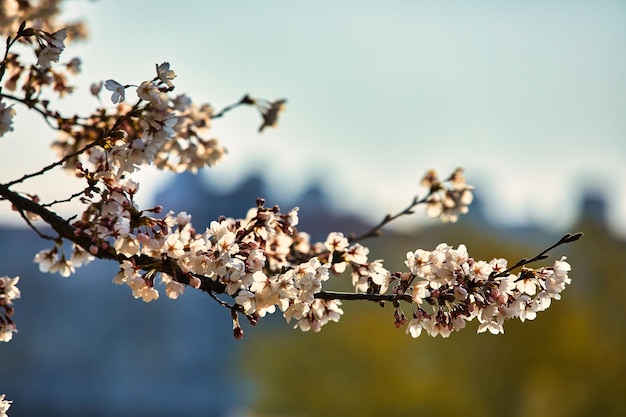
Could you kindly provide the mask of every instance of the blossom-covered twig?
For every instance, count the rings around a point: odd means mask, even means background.
[[[421,199],[416,195],[410,204],[404,209],[395,214],[387,214],[381,222],[368,231],[358,236],[352,234],[347,238],[351,242],[358,242],[373,237],[377,237],[382,235],[382,228],[393,221],[401,217],[414,213],[414,208],[419,205],[423,204],[427,204],[427,214],[431,217],[439,217],[444,221],[456,221],[459,213],[464,213],[468,211],[467,206],[472,202],[473,198],[471,191],[473,187],[466,184],[462,168],[457,168],[448,179],[443,182],[439,180],[435,171],[431,169],[425,175],[422,180],[422,185],[427,186],[429,190],[427,194]]]

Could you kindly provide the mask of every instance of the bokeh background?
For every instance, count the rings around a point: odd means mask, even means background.
[[[47,245],[21,226],[7,204],[0,206],[2,274],[21,276],[22,299],[16,301],[16,318],[20,331],[11,343],[1,346],[0,391],[15,401],[9,415],[107,416],[111,415],[252,416],[404,415],[539,416],[625,416],[623,400],[626,340],[622,296],[626,289],[626,276],[620,264],[625,249],[626,219],[626,121],[626,4],[619,1],[355,2],[225,2],[103,1],[66,1],[63,17],[87,21],[91,39],[68,48],[64,57],[82,56],[84,73],[76,79],[77,93],[60,104],[67,111],[84,113],[100,104],[87,93],[91,82],[111,78],[134,85],[153,76],[154,64],[168,60],[177,74],[177,90],[219,109],[238,100],[245,93],[269,99],[288,98],[288,105],[277,129],[258,134],[259,117],[253,109],[239,109],[213,125],[213,132],[230,150],[224,164],[197,176],[141,172],[141,202],[192,213],[197,228],[222,214],[242,217],[258,195],[286,207],[301,206],[302,228],[321,240],[328,231],[358,232],[405,206],[420,189],[419,178],[430,167],[445,175],[461,165],[477,191],[472,211],[453,226],[427,221],[421,213],[401,221],[369,244],[375,257],[385,259],[390,270],[401,269],[405,252],[446,242],[453,245],[465,243],[475,258],[506,257],[512,261],[534,255],[567,231],[585,231],[584,239],[554,253],[570,258],[573,282],[561,299],[532,323],[509,323],[503,336],[476,335],[471,328],[445,339],[411,338],[393,327],[392,309],[370,304],[346,304],[344,317],[318,334],[301,334],[277,317],[250,328],[242,342],[232,341],[230,317],[204,295],[188,292],[178,301],[161,299],[148,305],[131,297],[128,289],[110,284],[116,266],[96,261],[68,279],[39,273],[31,258]],[[0,180],[5,181],[49,163],[55,157],[47,147],[54,136],[41,122],[22,111],[15,123],[15,132],[2,138]],[[31,185],[45,200],[65,195],[77,183],[60,172]]]

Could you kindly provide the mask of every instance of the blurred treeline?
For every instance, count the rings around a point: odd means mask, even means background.
[[[338,324],[330,323],[317,334],[304,333],[281,326],[268,326],[248,332],[241,369],[253,381],[256,394],[252,408],[257,416],[483,416],[539,417],[580,416],[626,416],[624,393],[626,386],[626,324],[623,298],[626,294],[626,275],[622,263],[626,254],[626,242],[613,236],[602,219],[586,214],[570,231],[584,231],[585,237],[574,244],[556,249],[546,263],[566,255],[573,268],[571,275],[573,282],[564,292],[562,298],[531,322],[510,321],[505,324],[505,335],[476,334],[477,323],[473,322],[463,331],[452,334],[449,339],[432,338],[424,334],[416,340],[393,326],[393,307],[361,302],[344,302],[344,315]],[[442,241],[455,246],[464,242],[475,259],[507,258],[511,264],[523,257],[533,256],[559,238],[536,230],[517,233],[491,229],[487,225],[461,221],[455,225],[436,226],[405,236],[386,235],[367,243],[376,258],[383,258],[391,270],[403,270],[404,253],[419,247],[429,250]]]

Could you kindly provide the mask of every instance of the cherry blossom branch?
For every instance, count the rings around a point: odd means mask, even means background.
[[[92,240],[88,237],[80,234],[76,228],[67,221],[38,203],[22,196],[15,192],[10,190],[8,185],[0,184],[0,196],[13,204],[20,213],[29,212],[37,215],[55,231],[59,234],[59,238],[63,238],[76,244],[99,259],[112,260],[118,263],[131,259],[141,268],[147,270],[158,270],[174,277],[180,283],[191,286],[189,274],[182,271],[175,261],[166,257],[161,261],[146,255],[141,255],[130,257],[120,254],[111,247],[104,248],[99,246],[94,247]],[[215,282],[206,277],[200,276],[201,284],[196,287],[205,292],[214,291],[220,293],[225,292],[225,286],[219,282]]]
[[[390,302],[405,301],[410,303],[414,302],[411,296],[407,294],[384,294],[362,293],[355,292],[355,293],[346,292],[324,291],[324,290],[315,294],[315,299],[330,300],[355,301],[360,300],[364,300],[377,302],[390,301]]]
[[[37,215],[57,232],[61,238],[67,239],[77,244],[88,251],[92,242],[88,239],[82,238],[76,235],[74,227],[70,225],[67,221],[38,203],[30,199],[26,198],[15,192],[9,189],[11,184],[0,184],[0,196],[9,201],[15,206],[18,211],[23,212],[29,212]],[[118,260],[118,257],[114,256],[110,251],[99,250],[95,256],[104,259]]]
[[[421,184],[429,189],[428,193],[420,200],[416,195],[408,207],[394,215],[387,214],[380,223],[362,235],[356,236],[352,234],[348,237],[349,243],[358,242],[371,237],[376,237],[382,235],[382,227],[403,216],[413,214],[413,209],[420,204],[427,204],[427,215],[430,217],[440,217],[443,222],[447,221],[456,222],[459,213],[466,213],[468,210],[468,205],[474,200],[471,191],[474,187],[466,184],[462,168],[458,168],[444,181],[439,180],[437,173],[433,170],[429,170],[422,179]]]
[[[413,304],[414,300],[409,294],[386,294],[364,293],[354,292],[356,293],[327,291],[321,291],[315,294],[315,299],[330,300],[340,300],[344,301],[365,300],[378,302],[389,301],[394,302],[401,301],[405,301]],[[490,279],[494,279],[508,276],[515,269],[533,262],[539,261],[548,258],[548,252],[563,244],[571,243],[578,240],[583,236],[582,232],[572,234],[567,233],[555,243],[537,255],[530,259],[524,258],[512,266],[498,273],[494,270],[490,275]],[[524,277],[519,277],[517,281],[524,279]],[[427,301],[431,297],[425,297]]]
[[[216,164],[227,151],[214,139],[205,139],[203,134],[210,126],[210,122],[243,105],[251,105],[259,111],[263,121],[258,131],[275,126],[287,100],[258,100],[247,95],[215,114],[209,105],[198,106],[184,95],[173,96],[175,73],[167,62],[156,65],[156,76],[134,85],[111,80],[103,82],[118,110],[112,114],[103,108],[80,124],[78,116],[65,120],[49,108],[49,102],[41,99],[42,87],[51,86],[62,95],[73,90],[65,84],[63,75],[50,69],[51,62],[57,62],[64,47],[65,29],[52,33],[28,28],[37,38],[37,64],[31,66],[24,88],[25,99],[0,94],[0,98],[18,101],[40,113],[51,126],[53,117],[64,134],[54,145],[61,153],[60,160],[0,186],[0,198],[10,201],[31,228],[42,237],[46,238],[30,221],[37,215],[57,233],[53,248],[40,251],[35,257],[41,271],[69,276],[76,268],[94,257],[117,262],[121,266],[113,282],[130,286],[134,297],[149,302],[160,297],[155,285],[164,283],[166,296],[177,299],[187,286],[206,292],[216,303],[230,310],[235,338],[243,337],[238,314],[243,313],[253,325],[259,319],[280,310],[287,321],[294,320],[302,331],[317,330],[330,321],[337,321],[343,313],[340,301],[392,301],[396,327],[407,325],[407,333],[416,338],[423,328],[432,336],[446,336],[476,318],[480,321],[478,332],[504,333],[502,322],[518,316],[523,321],[548,308],[552,299],[559,300],[561,291],[571,282],[567,274],[571,268],[563,256],[552,265],[534,270],[524,265],[547,258],[547,252],[562,244],[578,240],[582,234],[567,235],[535,257],[521,260],[508,269],[506,260],[478,261],[470,257],[464,244],[455,249],[444,242],[431,251],[419,249],[406,254],[407,271],[390,273],[380,260],[368,260],[369,249],[356,242],[381,235],[383,227],[401,217],[413,213],[416,206],[425,203],[427,216],[455,222],[459,214],[466,213],[473,197],[460,168],[442,182],[433,169],[427,172],[421,182],[429,191],[421,200],[416,196],[403,211],[385,216],[381,222],[360,236],[330,232],[325,242],[309,242],[309,235],[296,229],[299,221],[297,208],[283,214],[278,207],[266,208],[261,198],[245,219],[221,218],[199,233],[191,224],[191,217],[185,212],[152,217],[163,208],[139,209],[134,198],[140,186],[129,176],[144,166],[191,172]],[[44,174],[62,164],[75,169],[75,175],[88,181],[86,189],[65,199],[42,205],[35,197],[13,191],[9,187]],[[85,211],[67,220],[47,208],[76,198],[84,194]],[[324,291],[323,283],[349,268],[355,292]],[[0,135],[10,130],[15,109],[0,101]],[[10,83],[12,92],[23,68],[19,60],[6,52],[3,67],[17,70]],[[126,89],[135,88],[139,101],[133,106],[126,103]],[[413,317],[409,323],[399,302],[409,303]],[[73,242],[70,260],[64,254],[63,241]],[[98,96],[103,83],[92,88],[92,94]],[[509,273],[518,267],[524,267],[519,276]],[[232,297],[232,302],[222,301],[222,295]]]

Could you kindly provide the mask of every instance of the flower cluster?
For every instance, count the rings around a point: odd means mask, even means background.
[[[148,302],[160,297],[154,283],[158,276],[165,285],[167,297],[176,298],[184,292],[185,284],[197,288],[211,288],[232,297],[238,311],[256,319],[276,311],[277,305],[288,321],[292,319],[301,320],[300,327],[318,328],[330,319],[336,320],[337,302],[321,302],[315,299],[315,294],[321,290],[322,282],[329,279],[329,268],[314,257],[294,266],[294,260],[305,257],[310,245],[306,234],[297,232],[295,228],[298,222],[297,208],[283,215],[277,207],[265,208],[261,199],[257,207],[250,210],[246,218],[237,220],[230,218],[212,222],[203,233],[198,233],[192,228],[190,215],[169,213],[161,220],[145,217],[141,221],[141,226],[118,229],[114,239],[112,233],[102,237],[120,254],[129,258],[123,261],[113,282],[130,286],[134,296]],[[145,259],[153,260],[146,264]]]
[[[64,277],[68,277],[75,272],[75,269],[92,261],[94,257],[80,246],[76,244],[72,244],[72,256],[68,259],[65,255],[60,244],[56,244],[52,249],[45,249],[39,252],[35,255],[34,262],[38,264],[41,272],[56,273]]]
[[[352,283],[356,292],[375,294],[384,294],[387,290],[389,286],[391,278],[391,274],[383,265],[382,260],[368,261],[369,249],[358,243],[350,245],[349,241],[342,233],[332,232],[328,236],[323,245],[317,245],[314,247],[320,255],[329,261],[332,266],[332,271],[336,273],[343,273],[349,266],[351,270]]]
[[[454,331],[464,328],[467,322],[476,318],[479,322],[478,333],[488,331],[493,334],[504,333],[503,322],[509,319],[518,318],[522,321],[535,319],[537,312],[547,309],[550,305],[552,299],[560,300],[560,294],[571,281],[567,274],[571,269],[564,257],[554,262],[553,267],[545,267],[535,270],[524,266],[519,274],[509,273],[506,259],[494,259],[490,262],[476,261],[469,257],[466,247],[462,244],[456,249],[441,243],[434,251],[427,251],[419,249],[414,252],[408,252],[406,264],[410,271],[399,276],[397,285],[393,288],[396,294],[409,294],[415,306],[412,319],[408,324],[406,332],[418,338],[423,328],[429,335],[447,337]]]
[[[429,188],[430,191],[426,200],[427,208],[427,216],[434,218],[439,218],[443,221],[457,222],[459,214],[464,214],[468,212],[468,207],[473,200],[472,186],[466,184],[462,168],[457,168],[449,178],[442,182],[438,177],[436,171],[430,169],[422,179],[422,185]]]
[[[40,68],[45,69],[49,68],[52,62],[58,62],[65,47],[64,42],[67,36],[67,29],[63,28],[53,33],[42,31],[38,33],[37,39],[40,45],[40,49],[36,52],[38,57],[37,64]]]
[[[20,290],[16,287],[20,277],[10,278],[6,276],[0,278],[0,308],[4,311],[0,311],[0,341],[9,342],[12,338],[13,333],[17,331],[15,324],[11,318],[13,311],[12,303],[14,299],[20,298]]]

